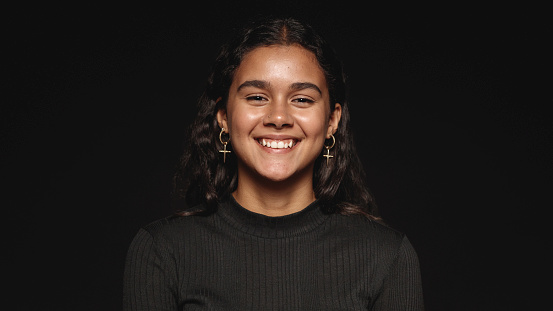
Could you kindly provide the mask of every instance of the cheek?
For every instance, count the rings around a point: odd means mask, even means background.
[[[314,109],[311,111],[307,111],[296,116],[297,121],[302,124],[302,127],[306,133],[306,135],[316,136],[320,135],[325,136],[327,131],[329,114],[327,112],[321,109]]]
[[[233,109],[228,112],[229,131],[230,130],[232,137],[238,139],[242,137],[247,137],[248,135],[255,127],[260,121],[262,117],[260,113],[255,111],[244,109]]]

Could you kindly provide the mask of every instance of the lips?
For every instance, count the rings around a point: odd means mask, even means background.
[[[261,139],[257,139],[258,143],[263,146],[266,147],[274,149],[283,149],[292,148],[297,142],[297,140],[293,139],[286,139],[278,140],[266,138],[259,138]]]

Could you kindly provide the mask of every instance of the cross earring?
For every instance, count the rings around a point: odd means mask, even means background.
[[[222,128],[220,133],[219,134],[219,139],[221,143],[223,146],[223,150],[219,150],[220,153],[223,153],[223,160],[224,164],[226,160],[226,155],[227,153],[231,153],[232,152],[226,149],[227,145],[230,140],[230,136],[229,139],[227,141],[223,141],[222,136],[224,132],[224,130],[226,129]]]
[[[335,139],[333,135],[331,133],[332,143],[330,146],[324,145],[325,148],[327,153],[322,156],[326,158],[327,166],[329,158],[333,158],[335,156],[330,155],[330,149],[334,147],[335,143]]]

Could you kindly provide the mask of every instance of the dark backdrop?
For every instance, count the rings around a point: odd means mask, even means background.
[[[397,229],[406,232],[420,256],[427,310],[531,310],[546,293],[546,264],[550,242],[546,235],[550,207],[552,137],[551,116],[546,109],[551,103],[551,65],[546,43],[551,41],[551,24],[540,7],[375,7],[358,4],[322,5],[315,2],[304,4],[245,5],[228,3],[174,8],[138,8],[91,5],[6,8],[2,23],[3,61],[0,141],[4,243],[6,296],[15,310],[117,310],[121,309],[122,273],[127,246],[139,227],[173,212],[170,202],[171,180],[175,164],[183,150],[184,130],[193,115],[193,109],[220,43],[235,23],[254,14],[266,12],[290,12],[309,19],[330,39],[343,59],[350,79],[352,116],[357,143],[371,186],[385,220]]]

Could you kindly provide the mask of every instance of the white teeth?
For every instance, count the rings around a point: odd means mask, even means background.
[[[261,139],[261,140],[259,143],[263,146],[275,149],[279,149],[292,148],[294,144],[295,143],[291,140],[286,142],[282,141],[266,141],[265,139]]]

